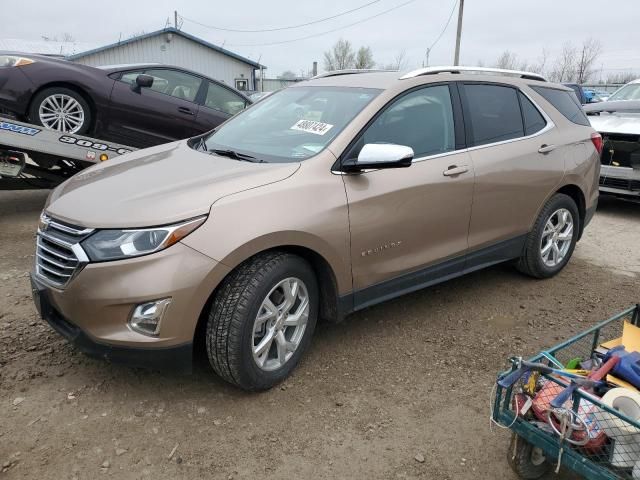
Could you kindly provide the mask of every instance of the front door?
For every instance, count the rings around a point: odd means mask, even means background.
[[[474,181],[474,170],[468,152],[464,149],[456,150],[456,123],[459,110],[450,86],[446,84],[422,87],[412,91],[395,100],[370,125],[346,157],[354,158],[365,143],[389,143],[410,146],[414,151],[414,162],[409,168],[375,170],[353,175],[343,175],[349,206],[352,265],[356,309],[380,299],[419,288],[444,277],[458,273],[464,268],[464,259],[468,244],[468,229],[471,210]]]
[[[156,68],[126,72],[115,82],[110,101],[109,119],[107,129],[111,137],[122,143],[140,147],[146,147],[187,138],[201,132],[195,128],[195,120],[198,113],[198,105],[195,101],[202,82],[201,78],[178,70]],[[130,87],[140,73],[152,76],[154,81],[151,87],[134,90]]]
[[[204,104],[200,106],[196,120],[196,127],[203,132],[215,128],[232,116],[244,109],[247,104],[247,100],[228,88],[215,82],[208,81],[206,93],[204,97]]]

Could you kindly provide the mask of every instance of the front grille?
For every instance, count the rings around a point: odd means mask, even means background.
[[[88,261],[87,257],[79,243],[94,230],[75,226],[54,220],[44,214],[41,219],[37,235],[36,262],[35,269],[38,277],[49,284],[59,288],[65,287],[71,280],[84,266]]]
[[[599,184],[606,187],[622,189],[633,191],[640,191],[640,180],[633,180],[601,176]]]

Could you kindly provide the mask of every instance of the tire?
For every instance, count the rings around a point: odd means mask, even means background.
[[[536,448],[513,432],[507,456],[508,462],[514,472],[521,478],[525,480],[534,480],[540,478],[548,472],[551,466],[540,449]]]
[[[82,134],[88,132],[92,121],[92,115],[91,110],[86,100],[77,92],[68,88],[60,87],[53,87],[42,90],[33,97],[29,111],[29,118],[32,123],[43,126],[50,129],[69,133]],[[60,113],[68,115],[65,117],[57,117]],[[48,119],[40,115],[49,115]]]
[[[223,282],[215,296],[208,316],[206,332],[206,349],[211,366],[218,375],[228,382],[248,391],[266,390],[281,382],[293,371],[309,344],[317,321],[319,293],[316,277],[310,265],[303,259],[295,255],[283,252],[267,252],[253,257],[232,271]],[[296,302],[289,307],[289,316],[285,315],[289,299],[285,298],[284,287],[289,286],[292,293],[294,284],[298,284]],[[263,353],[254,353],[268,343],[270,332],[276,332],[281,327],[283,336],[276,335]],[[286,326],[283,322],[300,317],[300,324],[306,322],[304,328]],[[308,304],[307,315],[297,313],[303,311],[305,291]],[[268,296],[272,302],[268,309],[264,304]],[[288,348],[279,350],[286,339]],[[276,314],[270,314],[271,308],[275,307]],[[294,343],[298,344],[292,352],[290,348]],[[262,323],[257,317],[269,319]]]
[[[530,276],[541,279],[552,277],[561,271],[568,262],[575,248],[580,229],[580,218],[577,206],[573,199],[567,195],[558,193],[553,196],[544,206],[526,240],[524,251],[517,264],[518,270]],[[543,246],[548,246],[551,240],[552,245],[555,238],[558,249],[552,247],[545,260]],[[565,227],[560,228],[560,212],[567,212]],[[571,225],[571,238],[567,240],[569,221]],[[548,226],[550,221],[552,228]],[[556,237],[553,232],[557,232]]]

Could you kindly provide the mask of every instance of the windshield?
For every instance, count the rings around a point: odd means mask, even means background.
[[[627,100],[640,100],[640,83],[636,83],[634,84],[628,84],[622,87],[611,95],[608,99],[608,101]]]
[[[204,140],[204,145],[208,151],[225,150],[255,157],[257,161],[276,162],[299,162],[315,155],[325,148],[380,91],[376,89],[341,87],[292,87],[274,93],[231,119]]]

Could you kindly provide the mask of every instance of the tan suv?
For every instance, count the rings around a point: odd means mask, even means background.
[[[213,369],[226,380],[245,389],[266,389],[287,377],[308,347],[318,318],[337,322],[349,313],[403,294],[497,263],[517,259],[518,269],[536,278],[552,277],[566,265],[578,240],[597,207],[600,137],[591,127],[570,90],[531,73],[454,67],[421,69],[401,76],[394,72],[333,72],[275,93],[203,136],[142,150],[85,170],[51,192],[38,231],[36,264],[32,278],[34,298],[40,313],[54,328],[88,354],[140,366],[190,369],[194,345],[204,344]]]

